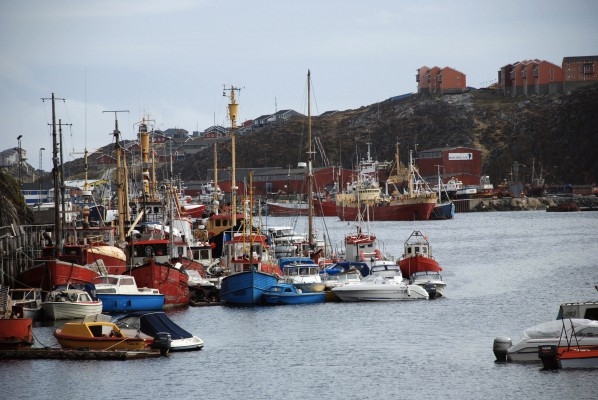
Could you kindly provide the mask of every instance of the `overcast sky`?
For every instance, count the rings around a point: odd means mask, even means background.
[[[481,87],[496,81],[500,66],[526,59],[542,59],[560,66],[564,56],[598,55],[598,0],[457,0],[453,1],[355,0],[227,0],[51,0],[0,0],[0,110],[1,150],[17,146],[19,134],[30,164],[37,167],[42,146],[44,170],[51,170],[51,101],[41,101],[54,95],[65,100],[56,102],[56,116],[66,125],[63,130],[65,161],[80,157],[86,147],[91,151],[112,142],[115,115],[102,112],[109,110],[130,110],[118,116],[123,139],[134,139],[141,116],[148,114],[156,129],[179,128],[202,131],[214,124],[230,126],[226,113],[227,98],[223,97],[223,85],[239,87],[239,122],[287,108],[306,113],[306,75],[309,68],[312,75],[312,115],[331,110],[354,109],[416,90],[415,71],[422,66],[451,67],[466,74],[468,86]]]

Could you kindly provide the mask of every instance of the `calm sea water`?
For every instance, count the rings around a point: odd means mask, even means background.
[[[440,398],[455,399],[595,399],[598,395],[598,370],[542,371],[539,365],[495,364],[492,346],[495,337],[506,335],[517,341],[522,330],[532,325],[556,318],[559,304],[563,302],[597,300],[598,294],[594,288],[598,281],[598,212],[552,213],[533,211],[458,214],[453,221],[408,222],[377,222],[370,225],[388,253],[400,256],[404,242],[413,230],[420,230],[430,238],[434,254],[445,270],[446,297],[430,301],[375,303],[330,303],[315,305],[247,308],[217,307],[190,308],[168,312],[172,319],[204,340],[206,346],[201,352],[176,353],[166,358],[131,361],[65,361],[47,360],[5,361],[0,364],[1,398],[6,399],[51,398],[174,399],[202,398],[219,399],[321,398],[326,399]],[[330,237],[335,243],[353,228],[346,223],[328,217],[326,223]],[[34,333],[42,345],[57,346],[52,334],[53,326],[37,326]],[[271,217],[267,222],[272,225],[289,225],[292,221]]]

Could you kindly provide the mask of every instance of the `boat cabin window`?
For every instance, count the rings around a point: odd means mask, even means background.
[[[581,329],[576,332],[576,335],[580,336],[593,337],[598,337],[598,327],[586,327],[588,328]]]
[[[415,247],[415,252],[416,254],[420,253],[420,247],[418,246]]]
[[[588,307],[585,312],[582,318],[594,320],[598,320],[598,308],[596,307]]]

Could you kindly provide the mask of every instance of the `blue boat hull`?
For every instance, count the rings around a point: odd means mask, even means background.
[[[267,304],[279,304],[286,305],[303,304],[307,304],[324,303],[326,299],[326,292],[314,292],[312,293],[282,294],[278,294],[264,293],[263,298]]]
[[[102,302],[102,312],[119,312],[142,311],[152,311],[163,310],[165,299],[163,294],[109,294],[103,293],[105,294],[97,294],[97,296]]]
[[[450,202],[451,203],[445,203],[439,204],[435,207],[430,215],[430,220],[436,220],[453,219],[455,212],[455,207],[454,203]]]
[[[223,278],[221,283],[220,298],[222,304],[237,305],[257,305],[262,304],[262,294],[273,286],[277,284],[277,278],[272,275],[257,271],[250,271],[234,274]]]

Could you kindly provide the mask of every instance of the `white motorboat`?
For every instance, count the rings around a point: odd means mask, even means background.
[[[291,257],[289,258],[284,258],[279,261],[282,268],[283,275],[279,282],[292,284],[306,293],[317,292],[321,292],[325,290],[325,285],[320,276],[319,271],[319,266],[309,259],[302,257]]]
[[[76,289],[60,289],[51,292],[41,306],[45,319],[55,320],[84,318],[88,314],[98,314],[102,312],[102,300],[93,300],[87,291]]]
[[[332,293],[336,294],[342,301],[380,301],[430,299],[427,291],[418,285],[406,284],[403,280],[399,267],[394,263],[388,260],[380,260],[372,265],[371,274],[360,282],[346,285],[338,286],[332,289]]]
[[[513,345],[511,339],[507,337],[498,337],[494,340],[493,351],[498,361],[525,362],[540,362],[538,351],[539,346],[557,346],[560,348],[566,348],[570,346],[598,346],[598,321],[583,319],[558,319],[538,324],[523,331],[522,336],[520,341]]]
[[[428,292],[430,299],[443,296],[446,283],[444,282],[440,273],[436,271],[422,271],[413,273],[410,277],[410,284],[418,285],[424,288]]]
[[[162,311],[137,311],[118,318],[114,321],[123,333],[128,336],[150,339],[155,337],[161,333],[168,333],[171,338],[170,351],[182,351],[199,350],[203,348],[204,344],[203,340],[182,328],[173,321]]]

